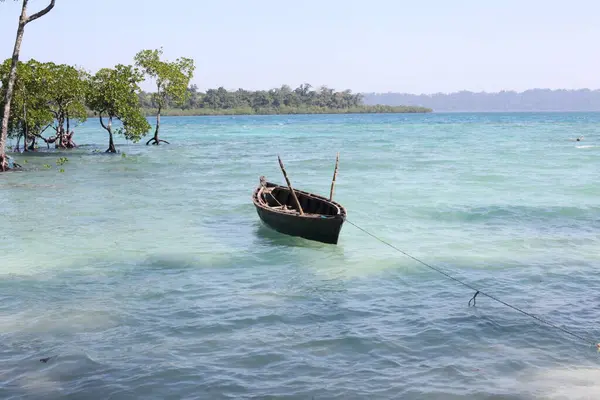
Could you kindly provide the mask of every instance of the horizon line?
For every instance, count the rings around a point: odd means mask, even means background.
[[[595,89],[587,88],[569,89],[561,88],[557,89],[543,88],[531,88],[520,91],[503,89],[498,91],[475,91],[464,89],[456,91],[446,92],[412,93],[408,92],[390,91],[384,92],[368,91],[358,92],[356,93],[384,95],[386,94],[403,95],[422,96],[445,95],[458,94],[462,93],[477,94],[499,94],[503,93],[520,94],[537,91],[552,92],[600,92],[600,88]]]

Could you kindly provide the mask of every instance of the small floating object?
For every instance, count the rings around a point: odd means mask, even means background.
[[[287,187],[266,181],[265,177],[261,176],[259,185],[253,193],[253,203],[262,222],[269,227],[280,233],[303,238],[328,244],[337,244],[340,232],[346,217],[346,209],[340,204],[332,200],[339,159],[338,155],[329,199],[322,196],[301,190],[293,189],[289,180],[281,159],[279,159],[280,166],[287,183]]]

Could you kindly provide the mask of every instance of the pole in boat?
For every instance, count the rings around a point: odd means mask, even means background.
[[[330,196],[329,200],[333,200],[334,188],[338,171],[339,159],[339,151],[336,156],[336,161],[333,178],[332,181],[330,192]]]
[[[291,193],[295,203],[298,208],[299,212],[300,215],[304,215],[304,213],[297,197],[294,190],[291,185],[290,181],[288,177],[285,169],[280,157],[278,154],[278,158],[280,166],[288,187]]]

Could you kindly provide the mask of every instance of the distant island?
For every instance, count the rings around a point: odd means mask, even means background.
[[[234,91],[229,91],[222,87],[201,92],[196,85],[191,85],[187,90],[187,96],[183,104],[177,105],[168,104],[162,111],[162,115],[173,116],[232,115],[306,114],[339,114],[362,113],[425,113],[432,112],[431,108],[401,104],[388,105],[372,104],[364,104],[363,95],[359,93],[355,94],[349,90],[339,91],[323,86],[316,90],[312,90],[311,84],[303,84],[294,89],[286,85],[274,89],[253,91],[241,89]],[[157,108],[153,94],[148,92],[140,92],[139,97],[141,106],[145,115],[154,115]]]
[[[463,91],[452,93],[419,94],[421,95],[402,93],[363,93],[364,104],[368,105],[379,104],[394,106],[404,104],[409,104],[433,109],[437,112],[556,112],[564,111],[581,112],[589,112],[600,111],[600,90],[581,89],[577,90],[530,89],[523,92],[509,91],[503,91],[495,93]]]

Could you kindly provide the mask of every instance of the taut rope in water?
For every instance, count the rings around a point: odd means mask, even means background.
[[[469,301],[468,305],[471,306],[471,301],[475,307],[475,300],[478,294],[483,295],[504,305],[516,311],[534,319],[542,323],[559,330],[585,342],[591,344],[600,350],[600,344],[590,339],[559,326],[549,321],[532,314],[517,307],[507,303],[490,294],[486,293],[463,281],[451,275],[440,269],[422,261],[380,238],[363,228],[348,220],[345,221],[347,222],[371,237],[412,259],[423,265],[468,288],[475,291],[475,293]]]

